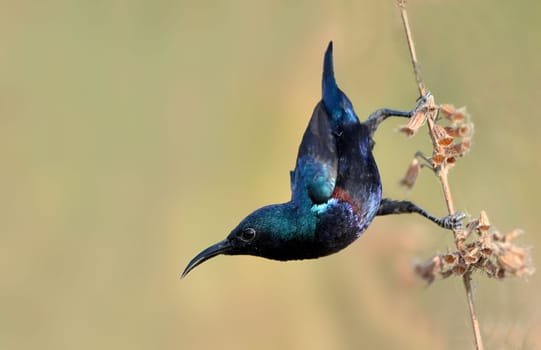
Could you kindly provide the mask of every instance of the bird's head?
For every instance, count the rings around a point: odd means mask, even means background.
[[[281,255],[291,242],[291,238],[296,229],[296,221],[293,216],[293,212],[288,204],[279,204],[263,207],[253,212],[238,224],[225,239],[205,249],[193,258],[189,263],[182,274],[182,278],[197,266],[209,259],[221,254],[226,255],[251,255],[274,259],[282,260]]]

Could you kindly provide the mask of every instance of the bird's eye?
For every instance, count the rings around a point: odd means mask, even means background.
[[[248,242],[254,239],[256,234],[256,230],[250,227],[249,227],[244,229],[237,234],[237,237],[246,242]]]

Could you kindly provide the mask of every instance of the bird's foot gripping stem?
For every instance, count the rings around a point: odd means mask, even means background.
[[[429,103],[432,97],[431,93],[427,91],[425,95],[420,97],[417,101],[416,107],[410,111],[403,111],[385,108],[379,109],[373,112],[367,119],[365,123],[369,128],[371,138],[375,132],[380,124],[389,117],[399,117],[410,118],[416,114],[420,110],[426,107]]]
[[[409,213],[416,213],[421,215],[445,229],[458,230],[462,230],[462,221],[467,215],[463,212],[459,211],[454,214],[443,217],[436,217],[429,213],[425,210],[410,201],[398,201],[385,198],[381,202],[377,214],[378,215],[402,214]]]
[[[436,222],[440,227],[448,229],[455,231],[463,229],[462,220],[467,216],[464,212],[460,211],[452,215],[449,215],[442,218],[437,218]]]
[[[426,91],[425,95],[421,96],[417,99],[417,105],[413,111],[412,109],[412,116],[418,111],[423,108],[427,105],[432,97],[432,95],[430,91]]]

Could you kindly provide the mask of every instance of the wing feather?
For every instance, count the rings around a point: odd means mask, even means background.
[[[315,108],[308,126],[304,134],[299,150],[295,169],[291,175],[292,196],[294,199],[308,196],[314,204],[320,204],[326,202],[331,196],[334,190],[337,173],[337,167],[338,161],[335,136],[332,129],[329,116],[325,107],[321,101]]]

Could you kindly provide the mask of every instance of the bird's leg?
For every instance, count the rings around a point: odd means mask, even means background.
[[[394,117],[392,116],[409,118],[413,116],[419,110],[424,107],[427,101],[430,96],[430,93],[428,93],[419,99],[417,105],[413,110],[409,111],[402,111],[391,109],[385,108],[379,109],[370,114],[365,123],[368,127],[370,131],[370,136],[373,136],[380,123],[389,117]]]
[[[458,230],[462,229],[462,221],[467,215],[463,212],[457,212],[454,214],[439,218],[432,215],[420,207],[409,201],[398,201],[385,198],[381,202],[378,211],[376,215],[403,214],[404,213],[417,213],[427,218],[441,227],[447,229]]]

